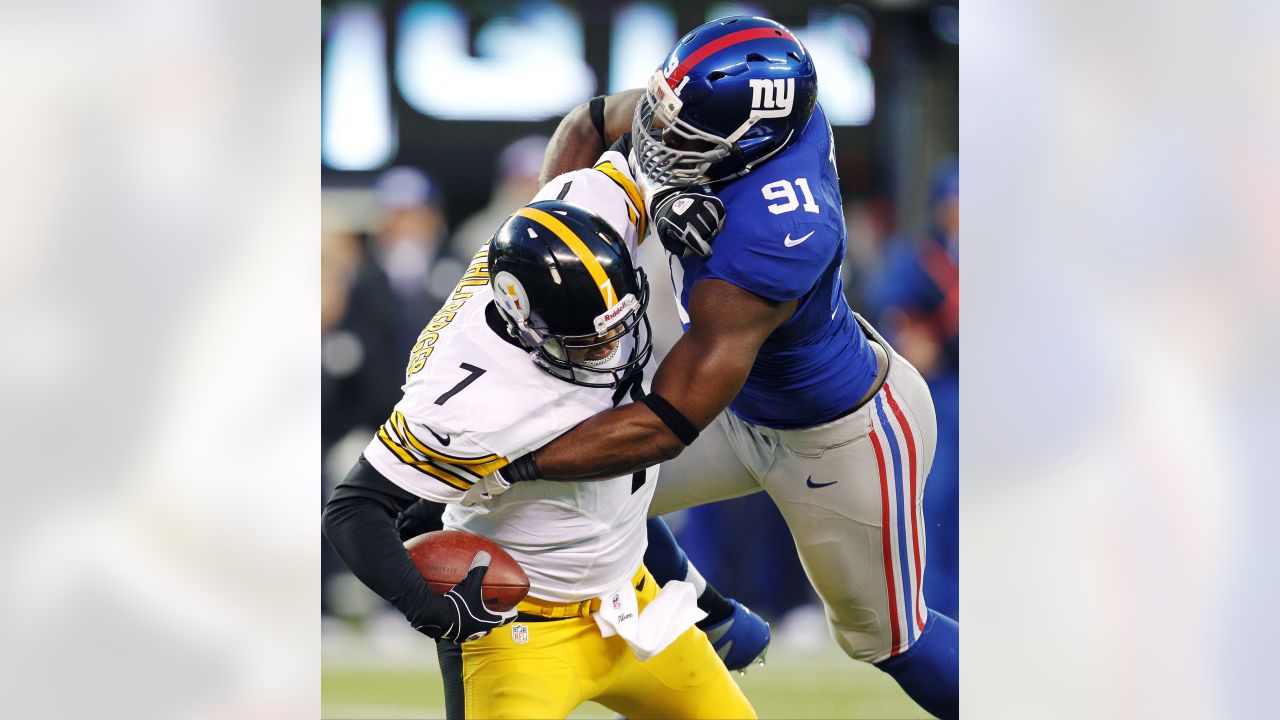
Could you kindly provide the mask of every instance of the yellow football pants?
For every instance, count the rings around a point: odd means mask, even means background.
[[[585,701],[595,701],[633,720],[648,718],[756,718],[755,712],[713,649],[704,632],[692,627],[660,653],[642,664],[619,636],[604,638],[591,616],[539,622],[516,622],[461,646],[466,718],[563,718]],[[657,595],[658,584],[643,566],[632,583],[641,587],[637,594],[641,610]]]

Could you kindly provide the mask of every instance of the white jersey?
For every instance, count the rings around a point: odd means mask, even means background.
[[[530,595],[559,603],[593,598],[636,572],[646,547],[646,518],[659,468],[599,482],[536,481],[517,484],[491,501],[467,508],[456,503],[479,478],[542,446],[588,418],[629,399],[612,389],[583,387],[551,375],[532,362],[531,354],[496,332],[486,317],[492,303],[486,245],[478,251],[453,294],[424,330],[411,353],[403,397],[364,453],[369,462],[390,481],[417,496],[449,504],[444,517],[445,527],[484,535],[506,549],[530,576]],[[583,206],[607,221],[620,234],[633,258],[646,226],[645,210],[624,156],[606,151],[595,167],[561,175],[542,188],[533,201],[558,199]]]

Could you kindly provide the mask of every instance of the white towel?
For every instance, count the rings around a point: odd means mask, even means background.
[[[691,583],[675,580],[668,582],[642,612],[638,612],[638,602],[635,590],[627,579],[600,596],[601,608],[593,615],[603,637],[621,636],[638,659],[643,662],[658,654],[695,623],[707,615],[696,606],[697,591]]]

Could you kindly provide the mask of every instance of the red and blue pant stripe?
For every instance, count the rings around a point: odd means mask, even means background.
[[[882,502],[882,552],[889,607],[891,638],[890,656],[897,655],[911,645],[923,629],[927,615],[922,592],[922,550],[921,521],[919,517],[919,493],[924,482],[918,477],[919,460],[915,443],[916,435],[887,382],[883,390],[875,398],[876,422],[873,427],[871,437],[878,467]]]

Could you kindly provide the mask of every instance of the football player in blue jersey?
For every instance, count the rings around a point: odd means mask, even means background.
[[[666,461],[651,511],[653,515],[763,490],[771,496],[789,525],[808,576],[824,603],[831,631],[849,657],[876,664],[927,711],[945,719],[958,715],[958,624],[926,607],[923,589],[925,530],[921,499],[937,441],[935,412],[925,380],[845,300],[839,271],[846,244],[832,133],[817,99],[816,69],[805,47],[783,25],[761,18],[729,17],[695,28],[665,57],[646,88],[595,99],[566,116],[551,141],[543,177],[590,164],[606,146],[618,142],[648,186],[654,228],[666,248],[684,333],[658,368],[648,397],[600,414],[500,471],[504,483],[538,479],[587,480],[613,477]],[[664,543],[655,543],[645,562],[656,567]],[[667,574],[679,574],[681,557],[674,548]]]

